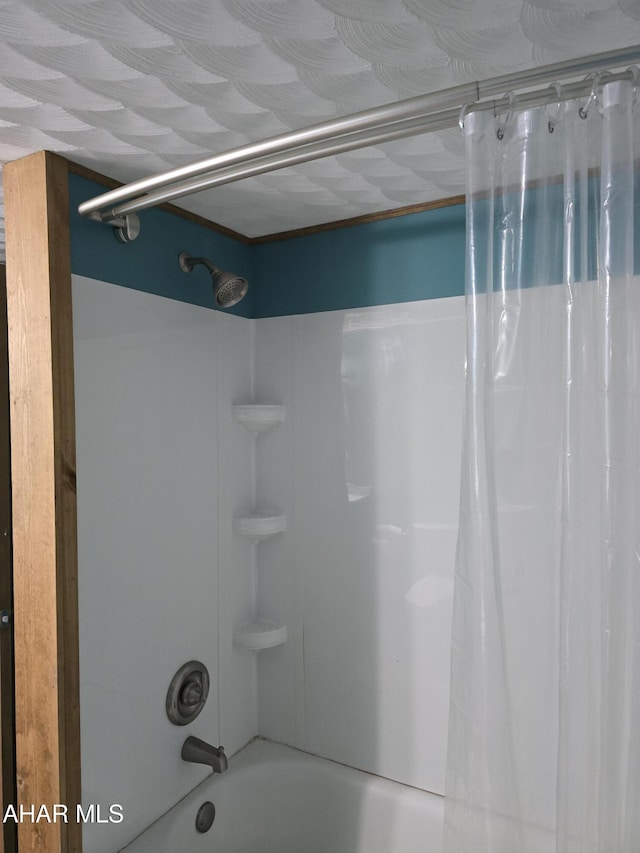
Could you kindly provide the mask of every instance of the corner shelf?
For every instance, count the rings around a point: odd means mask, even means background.
[[[284,421],[285,417],[285,407],[282,405],[268,404],[244,404],[232,406],[233,415],[236,421],[255,435],[259,434]]]
[[[233,645],[237,648],[252,651],[259,651],[265,649],[274,647],[285,643],[287,639],[287,627],[267,620],[257,620],[255,622],[235,630],[233,636]]]
[[[347,494],[349,502],[356,502],[368,497],[369,497],[372,491],[372,487],[353,484],[347,482]]]
[[[233,520],[233,529],[235,533],[250,539],[256,543],[282,532],[286,529],[286,516],[269,510],[256,510],[246,514],[235,516]]]

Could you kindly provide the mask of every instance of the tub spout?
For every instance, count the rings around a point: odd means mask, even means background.
[[[214,773],[221,773],[227,770],[228,764],[226,755],[222,746],[216,747],[210,745],[204,741],[193,736],[188,736],[184,742],[181,752],[181,758],[186,762],[202,764],[212,767]]]

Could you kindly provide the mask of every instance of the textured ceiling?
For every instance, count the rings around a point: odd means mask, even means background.
[[[125,182],[223,150],[326,119],[464,82],[590,53],[640,43],[640,0],[315,0],[0,0],[0,163],[46,148]],[[463,191],[462,141],[457,129],[349,153],[225,186],[179,201],[182,206],[251,236],[274,232],[450,196]]]

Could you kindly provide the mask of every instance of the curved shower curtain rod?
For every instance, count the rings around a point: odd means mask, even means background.
[[[300,163],[398,139],[455,126],[465,109],[488,110],[501,113],[510,108],[524,109],[561,100],[569,100],[593,93],[594,82],[590,77],[562,85],[560,93],[556,87],[520,93],[515,102],[513,92],[585,74],[589,75],[640,61],[640,46],[632,46],[457,86],[320,123],[226,151],[188,165],[132,182],[83,202],[78,209],[81,215],[117,227],[121,239],[128,242],[137,236],[139,228],[135,212],[210,188]],[[609,76],[609,80],[622,79],[628,72]],[[479,101],[498,96],[496,100]]]

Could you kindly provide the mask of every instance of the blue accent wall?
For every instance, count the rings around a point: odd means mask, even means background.
[[[263,317],[315,312],[464,295],[465,269],[465,205],[455,205],[428,211],[253,246],[254,317]]]
[[[354,308],[460,295],[464,294],[465,268],[465,205],[456,205],[263,244],[247,245],[164,211],[153,209],[141,213],[142,232],[135,242],[126,245],[116,241],[111,228],[81,217],[77,212],[78,204],[104,191],[103,186],[71,174],[70,185],[72,271],[80,275],[203,306],[214,308],[209,274],[202,267],[187,275],[179,269],[177,259],[181,250],[210,258],[217,266],[246,276],[251,284],[248,295],[230,312],[256,318]]]
[[[215,308],[210,275],[204,267],[196,267],[191,274],[182,273],[178,264],[178,256],[184,249],[194,256],[205,256],[221,269],[235,272],[247,278],[251,284],[253,278],[251,246],[165,211],[154,209],[143,211],[140,216],[142,226],[140,235],[133,243],[123,244],[115,238],[112,228],[80,216],[77,211],[78,204],[106,191],[104,186],[71,173],[69,182],[71,246],[71,269],[75,274],[206,307]],[[238,305],[226,312],[248,317],[253,316],[253,292],[250,287],[249,293]]]

